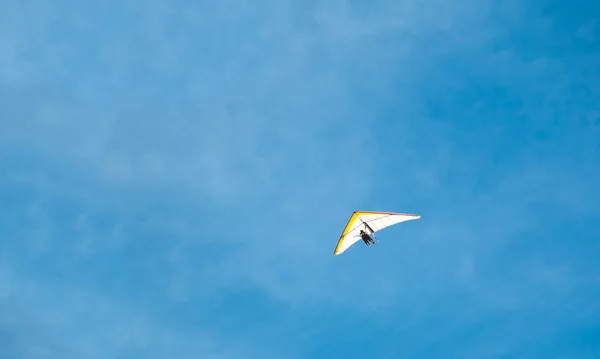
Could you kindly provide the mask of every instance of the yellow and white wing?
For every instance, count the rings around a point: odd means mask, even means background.
[[[368,233],[373,233],[395,224],[406,221],[420,218],[420,215],[389,212],[361,211],[354,211],[340,237],[334,252],[334,255],[341,254],[360,239],[360,230],[363,230]]]

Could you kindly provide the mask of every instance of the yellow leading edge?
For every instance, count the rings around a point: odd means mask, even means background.
[[[363,230],[367,233],[372,234],[394,224],[410,220],[419,219],[421,215],[389,212],[367,211],[354,211],[350,218],[339,239],[333,254],[338,255],[344,252],[361,238],[360,231]]]

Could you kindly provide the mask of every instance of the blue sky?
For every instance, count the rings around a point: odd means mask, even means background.
[[[457,2],[368,1],[174,0],[80,2],[7,0],[0,15],[0,358],[192,358],[223,359],[254,358],[598,358],[600,354],[600,83],[600,7],[590,2],[461,0]],[[419,213],[423,218],[381,231],[379,245],[368,249],[360,243],[338,257],[331,254],[351,211],[358,209]]]

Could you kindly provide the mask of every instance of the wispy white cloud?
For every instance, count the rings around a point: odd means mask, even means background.
[[[0,356],[5,357],[34,358],[87,358],[144,356],[149,358],[171,356],[190,358],[200,356],[208,358],[241,358],[247,356],[248,351],[268,358],[278,353],[270,352],[268,348],[258,348],[251,342],[243,338],[228,338],[224,336],[219,337],[217,328],[200,323],[186,330],[176,329],[169,323],[159,319],[142,303],[123,303],[84,289],[53,284],[47,285],[17,275],[5,266],[1,271],[3,288],[0,303],[2,333],[0,339],[4,344],[0,350]]]

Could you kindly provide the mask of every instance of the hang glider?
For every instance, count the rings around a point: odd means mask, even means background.
[[[334,255],[338,255],[342,253],[358,241],[362,239],[368,247],[373,242],[369,235],[388,227],[406,221],[420,218],[420,215],[389,212],[363,211],[354,211],[350,218],[339,239],[336,247],[334,251]]]

